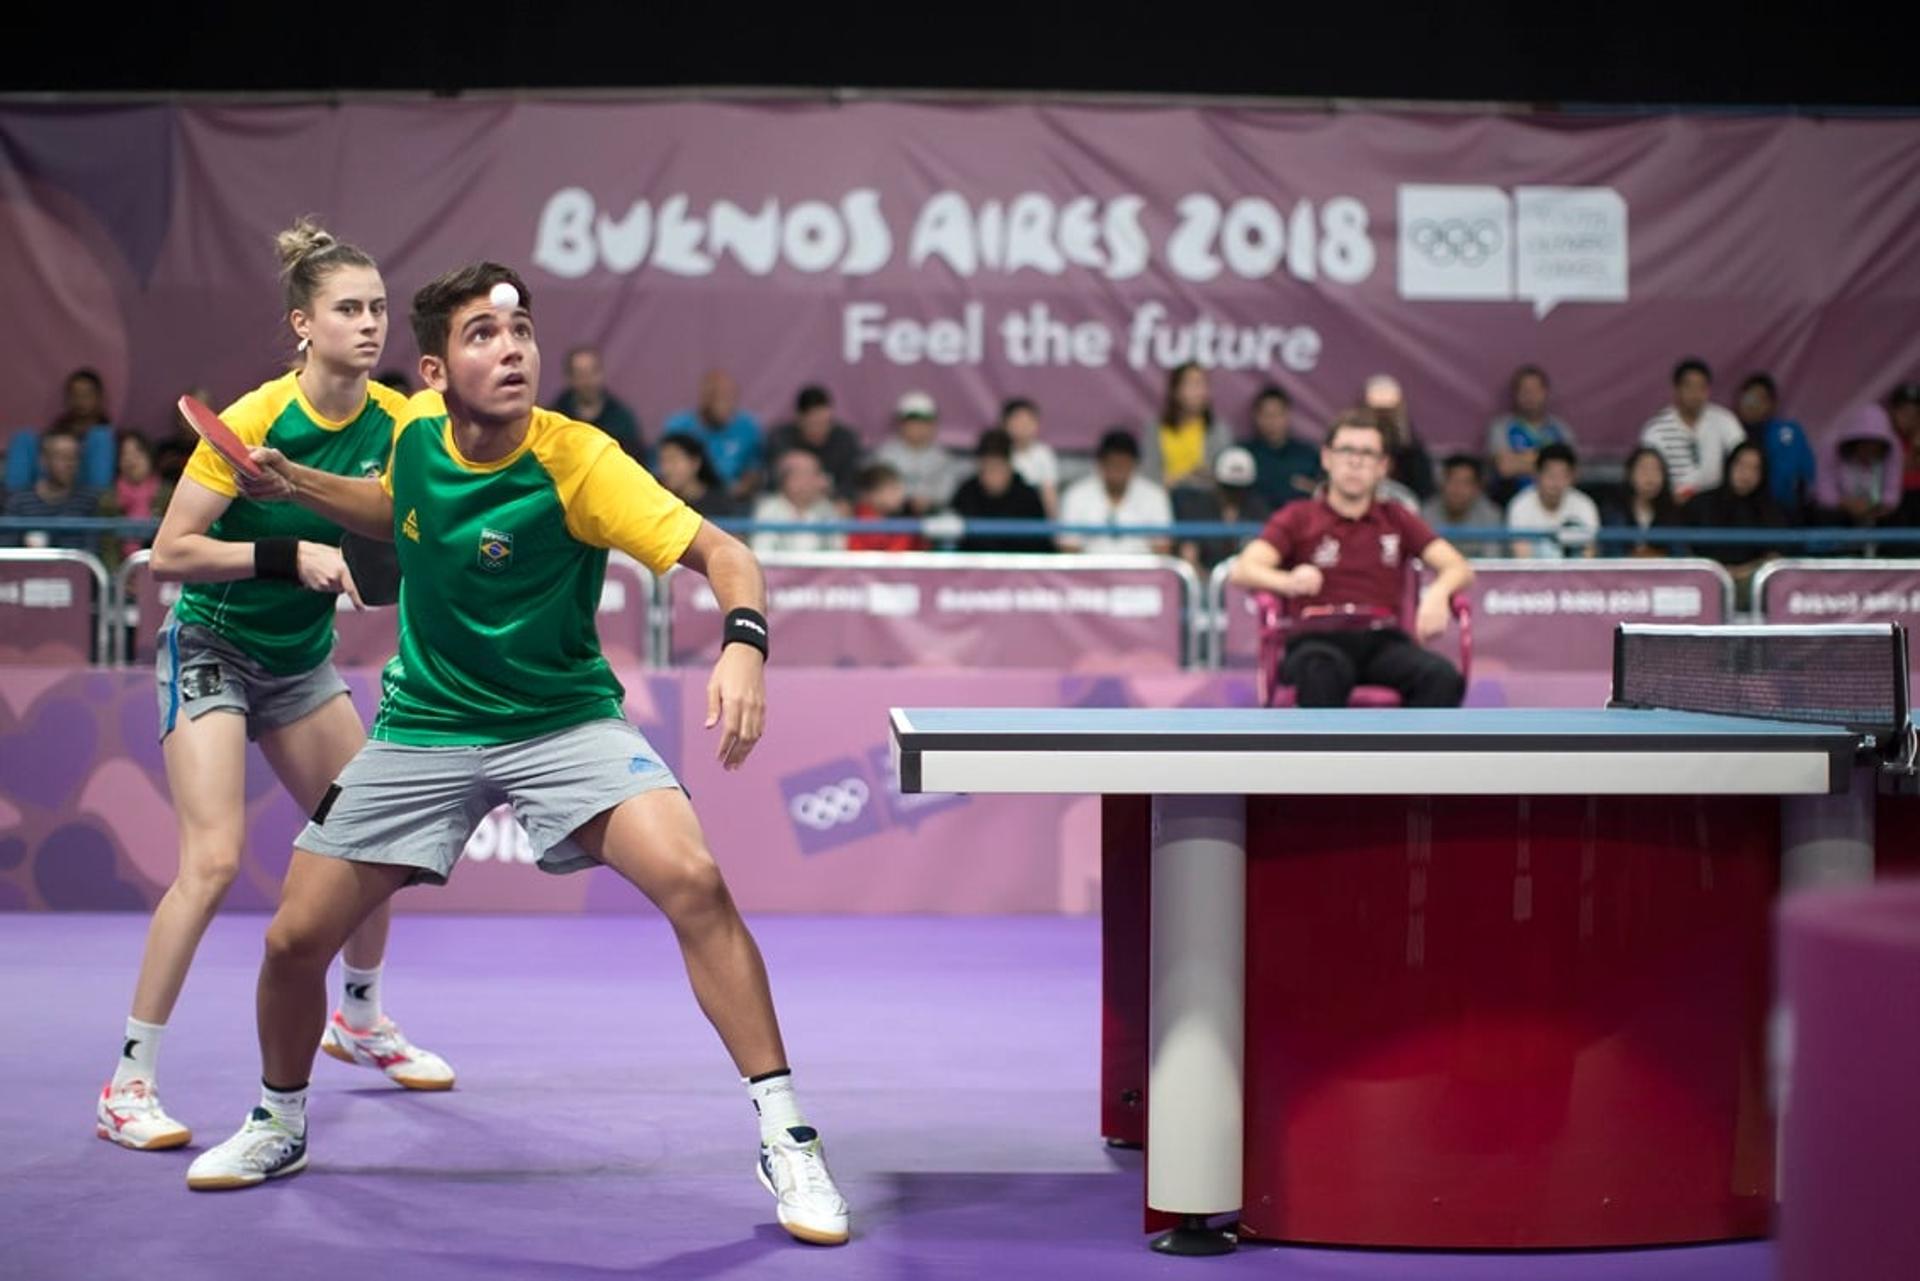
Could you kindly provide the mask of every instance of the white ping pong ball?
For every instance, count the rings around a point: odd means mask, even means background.
[[[520,295],[514,285],[504,280],[492,286],[489,296],[489,304],[495,308],[517,308],[520,304]]]

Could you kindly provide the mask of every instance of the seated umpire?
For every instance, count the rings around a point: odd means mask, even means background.
[[[1296,614],[1316,606],[1351,606],[1399,617],[1416,556],[1438,575],[1420,598],[1414,625],[1420,642],[1442,634],[1447,626],[1450,597],[1469,583],[1474,573],[1463,555],[1413,513],[1392,502],[1377,502],[1374,494],[1387,472],[1387,441],[1374,415],[1365,410],[1343,413],[1330,428],[1321,455],[1328,482],[1318,494],[1283,507],[1235,559],[1230,578],[1242,588],[1293,598]],[[1395,627],[1372,630],[1316,626],[1308,618],[1289,636],[1280,681],[1294,687],[1299,707],[1344,707],[1355,684],[1393,687],[1408,707],[1458,707],[1464,695],[1464,682],[1456,668]]]

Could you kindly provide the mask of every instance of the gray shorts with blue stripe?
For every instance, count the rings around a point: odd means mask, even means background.
[[[635,795],[680,784],[640,732],[625,721],[602,718],[529,740],[495,745],[422,746],[370,740],[340,773],[296,842],[297,847],[324,856],[413,868],[408,883],[446,883],[479,819],[502,803],[510,803],[544,872],[565,873],[597,865],[597,861],[569,837],[586,822]]]
[[[350,688],[329,660],[305,672],[284,676],[270,672],[220,634],[203,626],[180,623],[170,609],[159,631],[155,666],[160,738],[163,742],[184,717],[191,720],[218,709],[244,715],[249,739],[300,720]]]

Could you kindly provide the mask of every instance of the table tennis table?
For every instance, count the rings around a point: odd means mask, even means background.
[[[1103,799],[1103,1134],[1145,1146],[1147,1225],[1181,1227],[1155,1244],[1184,1253],[1228,1248],[1206,1217],[1237,1213],[1239,1235],[1289,1241],[1424,1247],[1576,1247],[1728,1239],[1765,1233],[1775,1191],[1767,1054],[1771,1002],[1770,913],[1783,887],[1869,880],[1887,847],[1911,848],[1916,801],[1886,796],[1877,781],[1895,741],[1908,743],[1903,632],[1899,676],[1888,705],[1847,724],[1620,705],[1594,710],[894,709],[890,729],[902,792],[1095,794]],[[1751,654],[1716,697],[1754,697]]]

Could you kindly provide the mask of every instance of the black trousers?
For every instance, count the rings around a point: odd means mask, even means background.
[[[1332,631],[1298,635],[1288,641],[1282,666],[1281,682],[1295,688],[1297,706],[1307,708],[1346,707],[1352,689],[1359,684],[1387,686],[1398,691],[1406,707],[1458,707],[1464,698],[1465,682],[1456,668],[1397,629],[1363,631]]]

